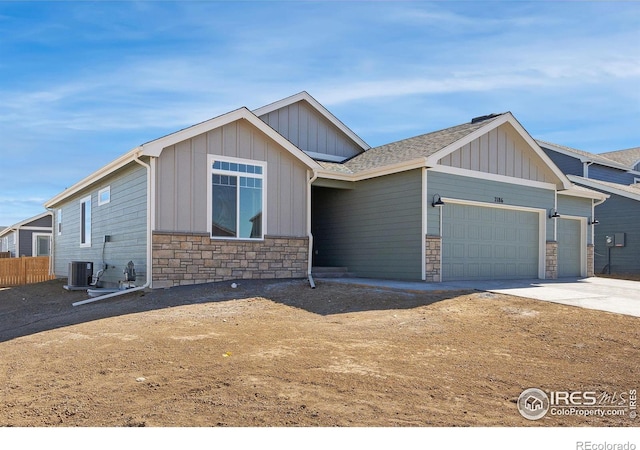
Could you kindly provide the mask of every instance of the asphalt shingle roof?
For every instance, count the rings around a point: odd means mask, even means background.
[[[632,169],[634,164],[640,161],[640,147],[637,147],[628,149],[602,153],[601,156],[604,156],[621,164],[627,165]]]
[[[340,173],[352,174],[413,160],[422,157],[428,157],[475,131],[501,115],[490,115],[486,120],[467,123],[387,144],[369,149],[342,163],[319,162],[325,169]]]

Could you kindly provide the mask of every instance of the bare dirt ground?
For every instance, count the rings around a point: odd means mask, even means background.
[[[550,426],[639,426],[640,418],[620,417],[547,416],[534,422],[520,416],[515,403],[522,390],[532,387],[553,391],[627,392],[640,384],[640,319],[632,317],[507,296],[478,292],[405,292],[341,285],[319,280],[313,291],[305,280],[241,282],[235,290],[225,283],[139,293],[76,307],[70,304],[86,298],[86,293],[63,291],[63,280],[0,290],[0,426],[41,427],[67,426],[98,427],[224,427],[308,426],[317,427]]]

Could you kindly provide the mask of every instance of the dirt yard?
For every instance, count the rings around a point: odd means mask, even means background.
[[[236,289],[225,283],[139,293],[76,307],[71,303],[87,298],[84,292],[65,292],[60,281],[0,290],[0,426],[39,427],[69,426],[226,427],[311,427],[558,426],[639,426],[640,418],[620,417],[547,416],[534,422],[521,417],[515,404],[525,388],[536,387],[548,391],[587,391],[621,393],[640,387],[640,319],[632,317],[495,294],[476,292],[414,293],[341,285],[319,280],[313,291],[304,280],[284,281],[240,282]]]

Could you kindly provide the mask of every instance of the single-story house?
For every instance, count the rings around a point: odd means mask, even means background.
[[[487,115],[451,128],[372,148],[305,91],[253,111],[242,108],[143,144],[49,200],[45,206],[55,213],[54,274],[65,277],[70,261],[92,261],[105,285],[122,279],[123,268],[129,260],[135,264],[138,284],[155,288],[244,278],[298,278],[310,275],[314,266],[347,267],[355,276],[427,281],[584,276],[593,275],[593,208],[608,196],[573,184],[551,160],[511,113]]]
[[[573,183],[609,195],[608,201],[595,207],[595,216],[598,223],[594,233],[595,255],[595,273],[640,274],[640,197],[640,148],[635,148],[607,153],[595,154],[538,140],[540,146]]]
[[[52,214],[47,211],[42,213],[0,230],[0,252],[9,252],[11,257],[30,256],[50,256],[52,228]]]

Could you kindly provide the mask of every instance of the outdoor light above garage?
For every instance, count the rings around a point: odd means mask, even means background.
[[[432,202],[432,207],[441,206],[442,206],[445,204],[442,200],[439,194],[434,194]]]

